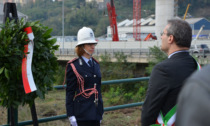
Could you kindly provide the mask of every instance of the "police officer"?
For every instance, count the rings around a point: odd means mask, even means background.
[[[91,28],[85,27],[84,27],[78,31],[77,38],[78,42],[75,49],[77,56],[79,57],[72,60],[67,63],[66,76],[67,87],[66,90],[66,105],[67,115],[72,126],[100,126],[100,121],[102,120],[102,116],[104,112],[101,91],[101,75],[99,63],[91,56],[94,52],[97,42],[95,39],[94,34]]]

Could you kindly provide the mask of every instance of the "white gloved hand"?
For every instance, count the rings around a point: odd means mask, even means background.
[[[103,119],[103,115],[102,114],[102,119],[100,120],[100,124],[101,123]]]
[[[69,116],[69,120],[72,126],[78,126],[77,123],[75,116],[71,116],[70,118]]]

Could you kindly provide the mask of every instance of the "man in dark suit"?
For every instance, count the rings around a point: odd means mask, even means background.
[[[149,84],[147,92],[145,101],[143,105],[142,112],[141,120],[142,126],[161,125],[163,124],[169,126],[174,126],[175,121],[176,109],[176,104],[177,98],[184,81],[197,69],[197,63],[194,58],[189,55],[189,48],[191,44],[192,36],[192,30],[189,24],[185,21],[177,19],[168,20],[168,23],[164,29],[163,34],[162,32],[161,37],[162,41],[161,50],[168,54],[168,59],[158,64],[154,67],[150,77]]]

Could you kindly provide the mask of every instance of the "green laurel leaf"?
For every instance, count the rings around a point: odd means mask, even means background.
[[[0,70],[0,74],[2,74],[4,70],[4,68],[3,66]]]

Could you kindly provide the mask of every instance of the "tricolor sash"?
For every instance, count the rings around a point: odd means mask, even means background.
[[[153,126],[175,126],[176,114],[176,104],[164,117],[161,111],[160,112],[156,121],[156,124],[150,125]],[[196,60],[197,66],[197,70],[201,70],[201,66]]]
[[[156,121],[156,124],[150,126],[175,126],[176,112],[176,106],[174,106],[164,117],[161,111],[160,114],[159,113],[158,117]]]

